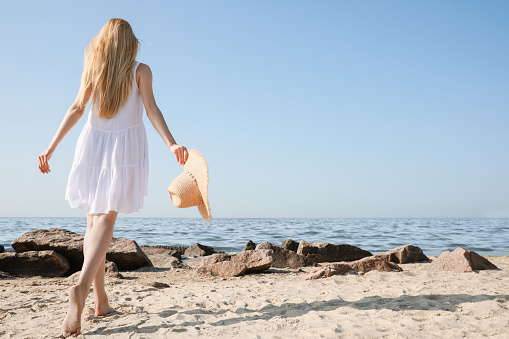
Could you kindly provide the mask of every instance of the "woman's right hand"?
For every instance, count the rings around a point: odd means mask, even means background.
[[[54,152],[54,148],[48,147],[38,158],[38,166],[41,172],[45,174],[51,172],[48,161],[50,160]]]
[[[188,156],[188,152],[186,148],[186,147],[180,145],[174,144],[170,147],[171,152],[172,152],[175,154],[177,162],[181,165],[184,165],[187,160]]]

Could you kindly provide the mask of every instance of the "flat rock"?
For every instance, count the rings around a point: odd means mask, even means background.
[[[196,272],[199,275],[206,276],[208,275],[212,276],[233,277],[240,276],[246,273],[247,269],[247,265],[238,262],[228,261],[222,261],[211,264],[205,265],[198,268]]]
[[[336,275],[343,275],[351,271],[352,269],[348,264],[340,263],[332,263],[325,265],[319,269],[308,274],[305,278],[307,280],[321,279],[329,277]]]
[[[307,266],[315,264],[308,260],[302,255],[298,254],[292,250],[286,249],[268,242],[263,242],[257,246],[256,250],[273,250],[273,260],[272,267],[279,268],[293,268],[291,269]]]
[[[202,245],[198,243],[196,243],[186,249],[184,253],[184,256],[189,257],[193,257],[208,256],[214,254],[215,252],[213,248],[208,246]]]
[[[243,251],[250,250],[254,250],[256,249],[256,245],[253,241],[249,240],[245,246],[243,250]]]
[[[64,229],[51,228],[53,229],[41,229],[29,231],[13,241],[12,246],[18,254],[29,251],[35,251],[52,250],[64,256],[68,259],[71,268],[68,273],[72,273],[81,270],[83,262],[83,243],[84,235],[75,233]],[[111,245],[106,256],[107,259],[114,262],[120,270],[134,270],[146,266],[153,265],[134,240],[120,239],[113,238]]]
[[[394,272],[392,271],[399,272],[404,270],[396,264],[387,261],[382,258],[373,256],[372,257],[368,257],[352,262],[347,263],[352,269],[360,273],[364,273],[375,270],[385,272]]]
[[[232,254],[218,253],[205,257],[201,259],[200,266],[203,266],[213,264],[218,262],[229,261],[231,260]]]
[[[173,249],[160,246],[141,246],[142,251],[143,251],[152,261],[151,256],[159,255],[166,256],[172,256],[177,258],[180,260],[182,255],[185,251],[185,248],[184,250],[178,249]]]
[[[461,273],[466,272],[472,272],[477,270],[498,269],[496,266],[487,259],[472,251],[459,247],[452,252],[446,251],[443,253],[428,266],[428,270],[433,271],[452,271]]]
[[[364,273],[375,270],[385,272],[399,272],[403,270],[396,263],[391,263],[379,257],[371,256],[373,257],[368,257],[352,262],[344,262],[323,264],[321,268],[308,274],[305,278],[307,280],[327,278],[336,275],[343,275],[349,272]]]
[[[301,241],[297,250],[297,254],[303,255],[308,259],[317,263],[326,262],[352,261],[361,259],[365,257],[372,256],[372,253],[351,245],[345,244],[339,244],[339,245],[322,242],[312,242],[312,243],[301,240]]]
[[[240,263],[246,266],[246,273],[250,273],[259,272],[266,270],[270,268],[273,262],[273,258],[274,254],[272,250],[247,250],[234,254],[230,254],[220,253],[209,256],[202,259],[200,266],[206,266],[221,262],[233,262]]]
[[[387,261],[401,264],[419,262],[428,262],[429,258],[425,255],[422,250],[418,247],[410,245],[402,246],[401,247],[395,248],[386,252],[375,255],[375,257],[379,257],[384,259]]]
[[[179,251],[172,249],[168,249],[158,246],[154,247],[150,246],[142,246],[141,248],[143,251],[147,255],[154,266],[158,268],[183,268],[184,266],[181,260],[181,256]]]
[[[0,253],[0,270],[14,275],[23,276],[33,276],[56,277],[60,277],[65,275],[69,271],[70,267],[68,259],[54,251],[48,250],[43,251],[29,251],[22,253]]]
[[[159,282],[153,281],[155,282],[148,282],[143,284],[146,286],[157,288],[167,288],[171,286],[165,283]]]
[[[282,248],[290,250],[294,252],[297,252],[299,245],[299,243],[291,239],[286,239],[282,244],[281,246]]]

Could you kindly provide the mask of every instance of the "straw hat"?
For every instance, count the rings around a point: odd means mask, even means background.
[[[201,215],[206,221],[210,221],[212,217],[210,212],[210,208],[208,200],[208,166],[204,157],[197,151],[189,148],[188,153],[188,159],[184,165],[183,172],[176,178],[173,181],[167,189],[175,206],[181,208],[197,206]]]

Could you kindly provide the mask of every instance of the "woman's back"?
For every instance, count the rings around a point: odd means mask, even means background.
[[[99,117],[98,104],[93,105],[89,115],[88,122],[92,128],[104,131],[116,131],[136,127],[142,125],[143,109],[143,104],[136,81],[136,71],[140,63],[136,61],[133,70],[133,79],[129,96],[124,105],[119,109],[114,117],[108,119]]]

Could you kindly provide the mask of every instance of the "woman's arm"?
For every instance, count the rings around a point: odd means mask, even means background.
[[[50,168],[48,162],[51,158],[57,146],[80,119],[82,117],[86,107],[86,105],[90,98],[91,94],[91,90],[89,89],[85,91],[84,104],[80,106],[79,101],[80,95],[79,93],[77,97],[66,113],[58,129],[50,143],[48,147],[42,153],[38,158],[38,167],[42,173],[50,173]]]
[[[144,64],[140,64],[137,69],[136,78],[147,116],[156,130],[160,135],[170,150],[170,151],[174,153],[179,164],[182,165],[187,161],[188,155],[186,147],[177,144],[168,128],[164,118],[155,101],[152,88],[152,73],[150,67]]]

